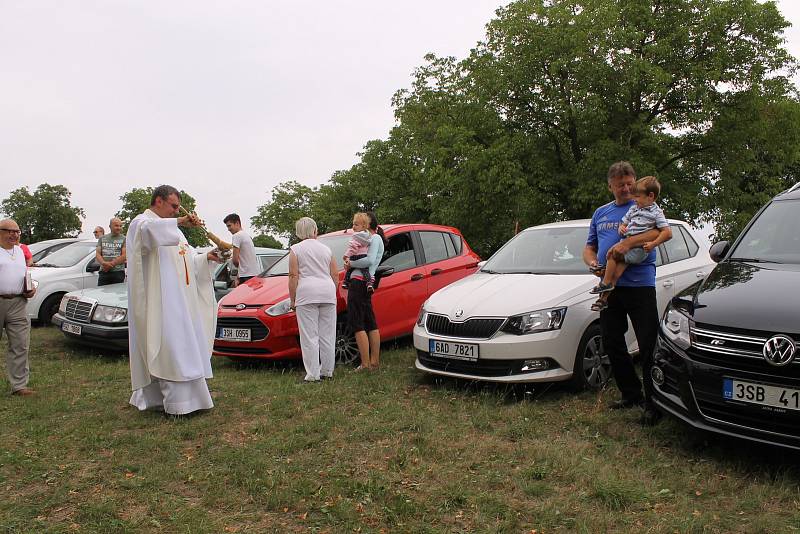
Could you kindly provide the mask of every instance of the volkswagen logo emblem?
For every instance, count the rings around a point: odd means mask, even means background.
[[[246,308],[246,305],[242,303],[238,304],[237,304],[235,308],[238,311],[240,311]]]
[[[455,312],[455,318],[459,318],[463,316],[464,312],[464,310],[462,309],[457,309]]]
[[[789,364],[793,360],[796,347],[794,341],[789,337],[785,335],[777,335],[768,339],[765,343],[762,350],[764,359],[769,363],[775,366],[783,366]]]

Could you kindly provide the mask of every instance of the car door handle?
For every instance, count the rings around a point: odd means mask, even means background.
[[[705,272],[701,271],[698,271],[695,273],[697,278],[703,278],[705,276]]]
[[[431,271],[431,275],[437,275],[442,273],[444,271],[440,268],[436,268],[432,270]]]
[[[672,280],[667,280],[663,282],[663,286],[668,288],[673,286],[674,285],[674,281]]]
[[[416,281],[420,280],[424,278],[424,275],[419,273],[412,275],[410,279],[412,280],[410,281]]]

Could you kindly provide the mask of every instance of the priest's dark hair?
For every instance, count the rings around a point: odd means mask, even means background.
[[[232,213],[228,215],[223,219],[223,223],[227,224],[228,223],[232,223],[241,224],[241,220],[239,215],[235,213]]]
[[[174,195],[178,196],[178,200],[181,200],[181,195],[179,191],[175,187],[168,185],[160,185],[154,189],[152,194],[150,206],[154,206],[157,198],[161,198],[162,200],[167,201],[169,196]]]

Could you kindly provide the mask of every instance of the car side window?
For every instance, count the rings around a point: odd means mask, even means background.
[[[662,254],[662,247],[663,245],[656,247],[656,257],[655,266],[658,267],[664,264],[664,262]]]
[[[447,235],[441,232],[429,231],[420,231],[419,234],[422,244],[426,263],[431,263],[447,259],[448,255],[448,250],[445,243],[446,236]]]
[[[670,263],[687,259],[691,256],[690,252],[682,233],[676,225],[672,225],[673,234],[671,239],[665,242],[664,245],[667,257]]]
[[[229,280],[230,268],[229,270],[230,265],[227,261],[218,272],[215,281],[222,281],[227,283]]]
[[[455,255],[460,255],[462,251],[463,247],[463,242],[461,237],[455,234],[450,233],[448,234],[454,245]]]
[[[412,240],[410,234],[406,232],[394,235],[388,238],[388,243],[385,248],[381,264],[387,266],[394,267],[396,272],[411,268],[416,266],[416,259]]]
[[[452,238],[452,234],[446,233],[443,234],[444,238],[445,246],[447,250],[447,255],[449,258],[457,255],[453,242]]]
[[[697,253],[699,249],[699,246],[696,242],[691,234],[686,228],[682,226],[678,226],[685,240],[691,257],[694,257]]]

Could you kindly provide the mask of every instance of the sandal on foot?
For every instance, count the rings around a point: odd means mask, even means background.
[[[609,292],[614,290],[614,286],[610,284],[600,283],[589,291],[592,294],[599,294]]]

